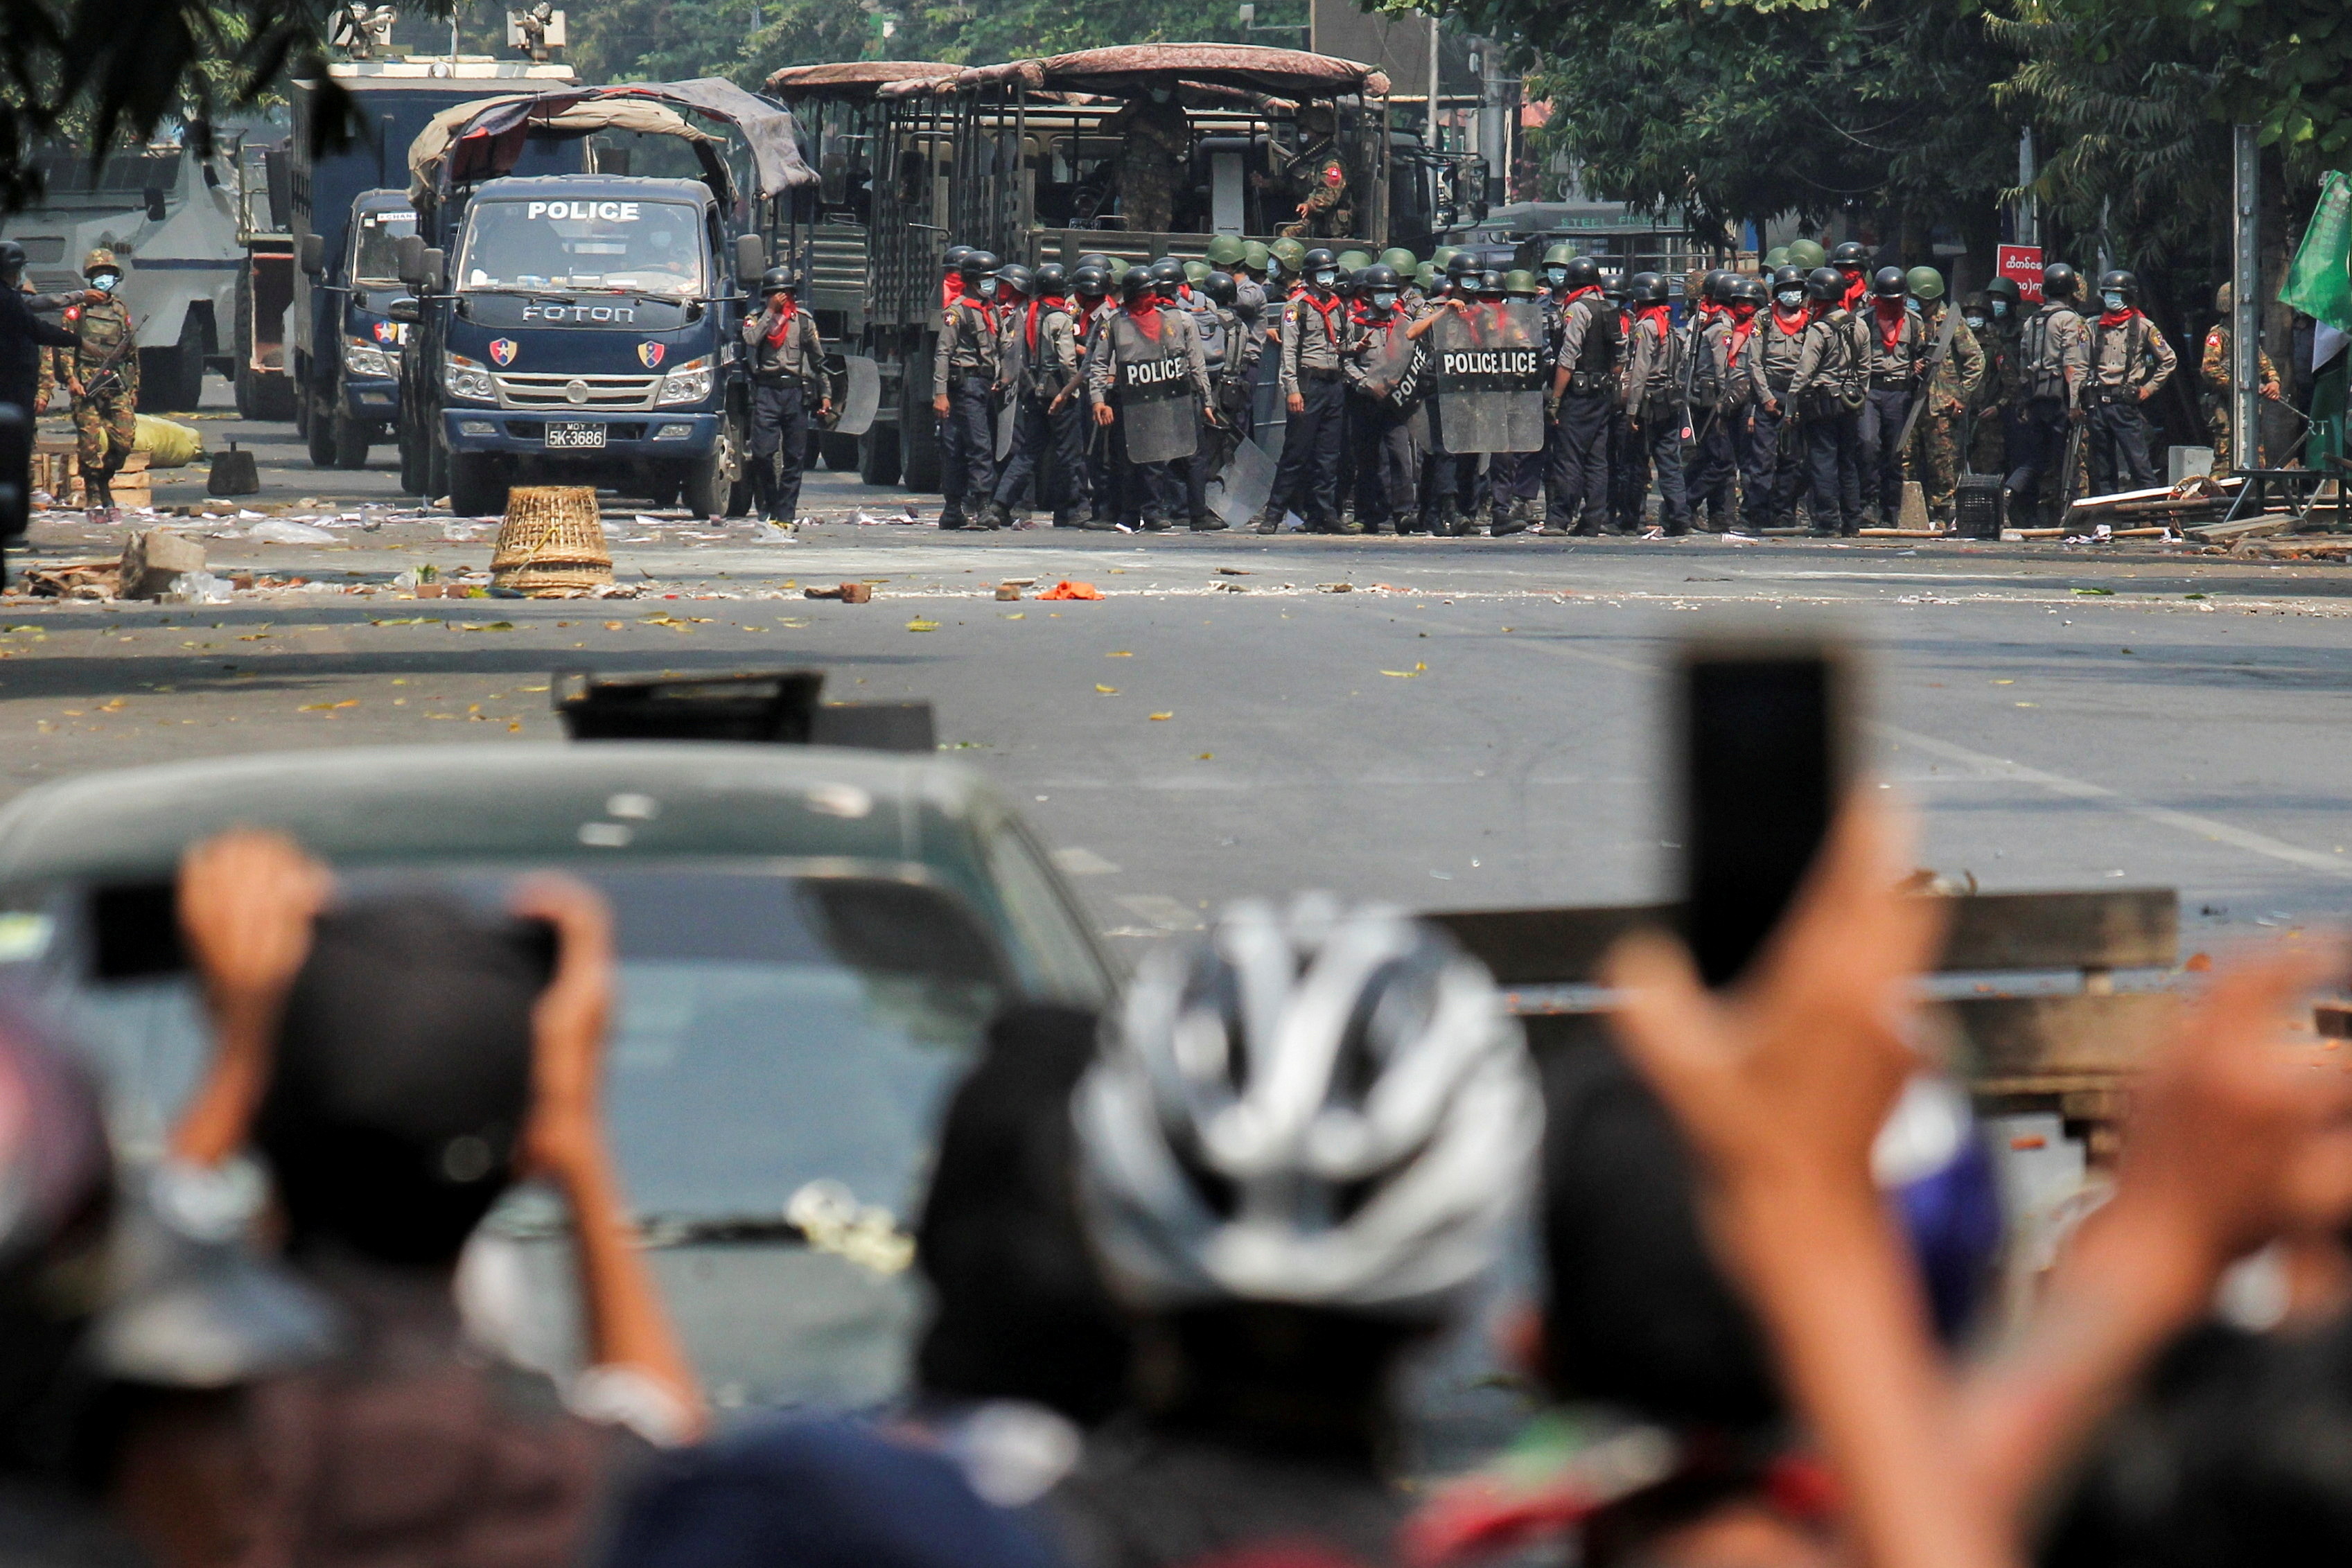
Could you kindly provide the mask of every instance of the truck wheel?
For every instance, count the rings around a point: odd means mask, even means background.
[[[820,443],[825,466],[833,472],[846,472],[860,468],[863,455],[860,438],[829,432],[821,434]]]
[[[869,486],[885,486],[895,485],[899,474],[900,451],[896,425],[877,422],[857,439],[859,455],[858,472],[862,481]]]
[[[339,409],[329,422],[332,441],[332,458],[335,468],[344,470],[359,470],[366,467],[371,447],[366,423],[353,420]]]
[[[903,405],[898,429],[900,451],[900,482],[905,488],[922,493],[938,493],[940,488],[940,460],[936,417],[927,399],[908,405]],[[926,375],[922,383],[928,388],[929,379]]]
[[[452,513],[461,517],[484,517],[503,514],[508,503],[509,476],[495,455],[453,452],[446,456],[449,477],[449,498]]]
[[[688,465],[679,504],[695,515],[707,517],[740,515],[741,508],[738,492],[748,489],[740,435],[732,417],[722,418],[709,455]]]
[[[196,408],[200,401],[204,361],[201,340],[184,340],[171,348],[139,350],[142,403],[154,413],[181,412]]]
[[[334,431],[337,421],[332,412],[310,403],[305,430],[309,460],[314,468],[326,468],[333,465],[335,458]]]

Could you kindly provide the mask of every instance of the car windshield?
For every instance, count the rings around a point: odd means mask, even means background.
[[[415,214],[406,209],[359,213],[354,225],[355,237],[352,275],[355,282],[383,287],[399,287],[396,241],[415,232]]]
[[[704,292],[706,276],[702,216],[698,205],[674,201],[533,198],[476,202],[466,221],[457,272],[460,290],[578,289],[688,297]]]

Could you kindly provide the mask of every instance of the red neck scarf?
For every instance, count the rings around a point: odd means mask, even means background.
[[[1149,339],[1157,341],[1161,327],[1159,311],[1160,302],[1155,295],[1146,294],[1140,300],[1125,304],[1121,307]]]
[[[1855,307],[1868,289],[1868,279],[1866,274],[1857,274],[1851,279],[1842,300],[1843,306],[1850,310]]]
[[[1338,334],[1333,329],[1335,317],[1347,303],[1335,296],[1325,296],[1310,290],[1300,296],[1321,314],[1328,332],[1336,342]]]
[[[2139,313],[2135,308],[2126,307],[2123,310],[2104,312],[2097,319],[2102,329],[2114,330],[2124,327]]]
[[[1654,321],[1657,323],[1663,335],[1671,331],[1671,306],[1664,304],[1643,306],[1638,313],[1639,319],[1645,322]]]
[[[1034,353],[1037,345],[1037,318],[1047,301],[1041,299],[1030,301],[1026,308],[1024,326],[1024,340],[1026,348]]]
[[[1756,312],[1752,305],[1736,304],[1730,309],[1731,329],[1728,335],[1729,353],[1736,357],[1756,327]]]
[[[1357,324],[1379,326],[1386,325],[1391,318],[1392,312],[1377,310],[1368,302],[1360,301],[1351,309],[1349,319]]]
[[[951,305],[965,293],[964,282],[960,273],[949,273],[943,279],[941,287],[942,308]]]
[[[796,303],[793,297],[787,295],[782,297],[782,308],[775,310],[775,321],[765,337],[765,343],[772,347],[782,345],[790,332],[798,312]]]
[[[1895,349],[1900,341],[1906,310],[1902,300],[1876,299],[1874,304],[1877,328],[1883,345],[1889,350]]]
[[[1792,335],[1801,332],[1812,318],[1810,309],[1804,306],[1800,306],[1792,315],[1785,313],[1780,306],[1776,302],[1771,312],[1774,323],[1783,333]]]
[[[1601,287],[1596,284],[1582,287],[1569,293],[1562,303],[1567,304],[1589,297],[1595,297],[1601,295]]]

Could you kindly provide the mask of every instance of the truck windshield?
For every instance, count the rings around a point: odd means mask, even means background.
[[[409,210],[380,210],[358,214],[355,228],[355,247],[352,274],[355,282],[387,287],[398,287],[396,241],[415,232],[415,214]]]
[[[562,288],[636,292],[669,296],[696,296],[705,289],[705,247],[701,210],[691,204],[667,201],[509,199],[477,202],[467,216],[458,270],[459,288],[468,290]]]

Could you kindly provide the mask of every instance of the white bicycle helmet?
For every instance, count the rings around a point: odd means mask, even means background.
[[[1085,1215],[1115,1290],[1150,1311],[1233,1300],[1316,1305],[1403,1319],[1433,1318],[1496,1261],[1507,1222],[1529,1197],[1542,1124],[1541,1101],[1522,1036],[1485,969],[1441,932],[1387,907],[1346,910],[1330,895],[1305,894],[1282,910],[1257,901],[1231,905],[1199,943],[1150,954],[1134,979],[1075,1103]]]

